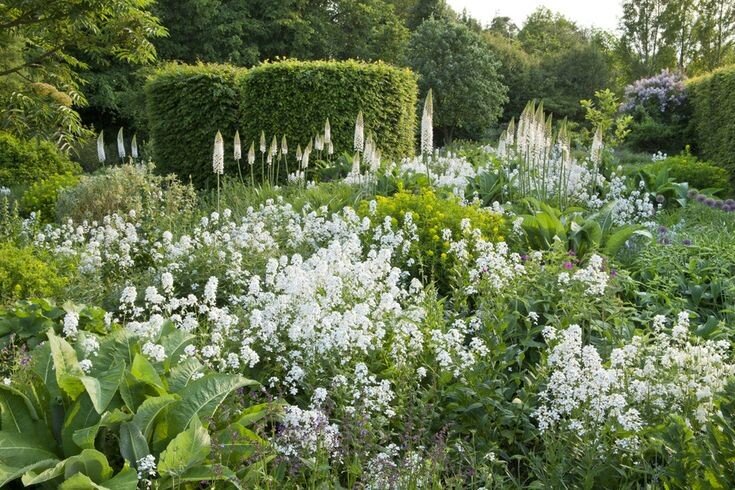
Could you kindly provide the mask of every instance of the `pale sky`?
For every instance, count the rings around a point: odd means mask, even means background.
[[[557,12],[574,21],[581,27],[594,27],[609,30],[616,30],[622,9],[622,0],[478,0],[447,0],[447,2],[455,11],[460,12],[465,8],[472,17],[478,20],[484,25],[489,23],[496,16],[506,16],[511,18],[520,28],[527,16],[540,6],[544,6],[555,12]]]

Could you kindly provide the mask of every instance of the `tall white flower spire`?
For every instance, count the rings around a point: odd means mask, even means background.
[[[363,114],[361,110],[358,114],[355,125],[354,140],[354,150],[357,152],[362,152],[364,148],[364,125]]]
[[[119,130],[117,137],[118,155],[121,160],[125,158],[126,154],[124,143],[123,129],[122,126]]]
[[[100,163],[104,163],[106,159],[105,149],[104,144],[104,140],[103,131],[101,131],[98,136],[97,141],[97,150],[98,160]]]
[[[137,134],[134,134],[132,139],[131,142],[131,156],[134,160],[139,158],[139,154],[137,142]]]
[[[239,130],[237,130],[234,137],[234,159],[237,161],[241,160],[242,156],[241,143],[240,135],[239,134]]]
[[[431,155],[433,152],[433,96],[432,91],[430,88],[425,99],[421,123],[421,153],[424,155]]]
[[[324,143],[328,146],[331,142],[331,128],[330,123],[328,118],[327,118],[325,123],[324,132]]]
[[[217,131],[215,138],[213,156],[213,172],[218,175],[223,174],[224,170],[224,143],[222,135],[220,131]]]

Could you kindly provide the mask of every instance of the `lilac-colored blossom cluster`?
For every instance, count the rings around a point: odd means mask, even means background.
[[[625,95],[624,100],[621,106],[621,110],[625,112],[630,112],[638,106],[643,105],[647,107],[654,106],[662,113],[681,106],[686,101],[686,94],[683,74],[667,70],[664,70],[660,73],[652,77],[640,79],[625,88]]]

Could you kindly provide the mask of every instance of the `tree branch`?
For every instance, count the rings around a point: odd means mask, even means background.
[[[35,64],[49,57],[64,48],[62,44],[33,59],[15,67],[10,69],[5,70],[0,72],[0,76],[4,76],[15,73],[25,68]]]

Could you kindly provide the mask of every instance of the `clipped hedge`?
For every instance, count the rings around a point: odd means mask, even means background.
[[[231,66],[210,64],[184,65],[174,63],[163,65],[147,81],[145,87],[146,103],[153,154],[158,170],[164,173],[175,173],[187,183],[190,179],[197,187],[211,187],[214,181],[212,170],[212,154],[215,134],[219,130],[225,135],[234,135],[241,115],[241,96],[238,79],[246,73],[245,69]],[[225,163],[228,174],[234,164],[233,158],[232,137],[225,137]]]
[[[728,170],[731,176],[735,175],[735,120],[732,116],[735,112],[735,64],[714,71],[706,75],[689,80],[687,86],[693,111],[692,121],[699,151],[704,158]]]
[[[257,139],[264,130],[270,139],[275,134],[286,134],[291,147],[295,148],[297,144],[305,145],[313,136],[323,131],[325,120],[329,118],[335,152],[352,151],[355,119],[359,111],[363,111],[366,131],[372,133],[387,160],[413,156],[416,119],[417,87],[416,76],[409,69],[402,69],[383,63],[366,63],[355,61],[318,61],[300,62],[291,60],[264,64],[250,70],[247,77],[243,78],[243,118],[241,132],[246,142]]]
[[[366,133],[372,133],[386,160],[413,156],[416,119],[417,87],[415,75],[411,71],[382,63],[366,63],[355,61],[281,61],[262,65],[249,70],[223,65],[165,65],[148,78],[145,89],[154,158],[160,172],[176,172],[185,182],[190,178],[197,187],[211,186],[214,181],[211,168],[214,136],[217,130],[221,130],[225,140],[226,174],[236,174],[232,155],[233,138],[236,128],[241,132],[244,158],[251,141],[258,145],[261,131],[265,131],[269,144],[274,134],[280,139],[285,132],[292,154],[299,143],[303,148],[312,137],[323,131],[325,121],[329,117],[335,152],[352,151],[355,119],[359,111],[363,111]]]
[[[70,160],[67,156],[60,152],[56,146],[49,142],[36,140],[23,140],[5,132],[0,132],[0,186],[30,185],[50,175],[61,174],[76,174],[81,173],[81,167]]]

